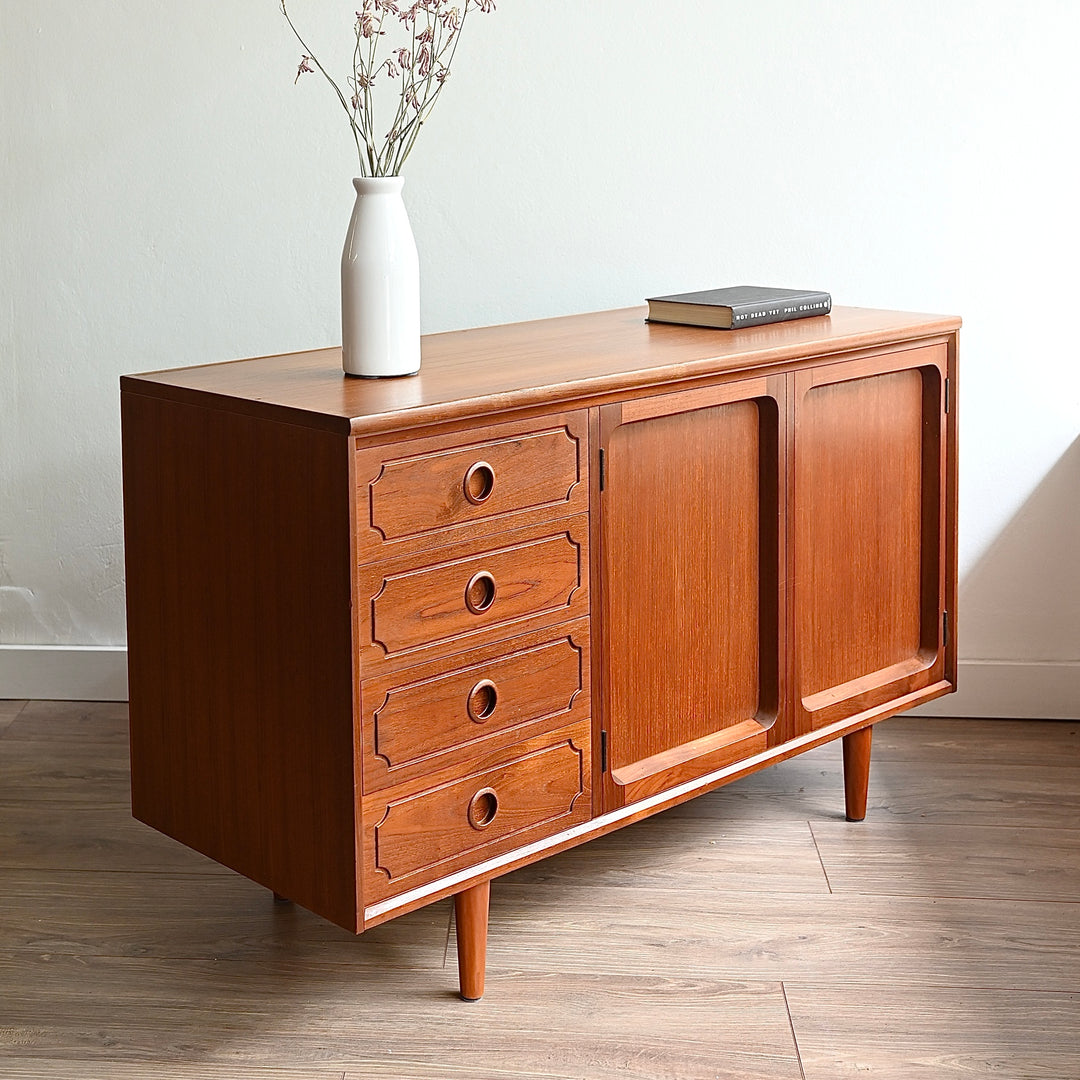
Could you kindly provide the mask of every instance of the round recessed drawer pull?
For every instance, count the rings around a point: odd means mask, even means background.
[[[498,798],[496,792],[490,788],[484,788],[477,792],[470,800],[467,811],[469,824],[476,830],[482,830],[492,823],[498,811]]]
[[[495,710],[498,700],[498,691],[496,685],[492,681],[484,679],[476,683],[470,691],[467,700],[467,709],[469,717],[476,723],[482,723],[491,717]]]
[[[496,584],[491,572],[482,571],[473,575],[466,586],[465,593],[465,602],[469,611],[476,615],[483,614],[492,606],[496,596]]]
[[[495,475],[492,466],[484,461],[477,461],[466,471],[463,482],[463,489],[466,499],[475,505],[482,505],[491,495],[495,485]]]

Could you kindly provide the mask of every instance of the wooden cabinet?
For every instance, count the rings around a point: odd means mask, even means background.
[[[488,884],[497,875],[629,823],[829,739],[844,738],[846,805],[852,819],[864,814],[872,723],[955,688],[956,319],[842,308],[823,318],[729,332],[650,324],[634,309],[427,337],[420,376],[375,382],[344,377],[336,349],[126,377],[122,380],[133,800],[135,816],[355,932],[444,896],[456,895],[463,997],[481,996]]]

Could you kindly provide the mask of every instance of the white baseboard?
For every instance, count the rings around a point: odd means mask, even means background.
[[[0,699],[115,701],[127,700],[127,649],[122,646],[41,646],[0,645]]]
[[[967,660],[959,662],[958,691],[912,710],[912,715],[970,717],[1080,719],[1080,661],[1042,662]],[[121,701],[127,699],[127,651],[123,646],[22,646],[0,645],[0,699]]]
[[[1025,661],[961,660],[958,665],[957,692],[937,699],[911,711],[911,715],[1035,719],[1080,719],[1080,661]]]

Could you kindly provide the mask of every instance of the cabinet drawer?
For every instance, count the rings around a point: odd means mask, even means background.
[[[402,659],[407,664],[414,651],[437,646],[460,652],[474,644],[473,634],[503,629],[502,637],[534,628],[525,623],[542,619],[547,625],[587,613],[588,556],[587,551],[588,518],[579,517],[540,527],[503,534],[495,540],[474,542],[400,560],[391,560],[361,567],[358,576],[360,603],[369,607],[369,651],[377,659]]]
[[[362,689],[364,716],[364,790],[371,791],[458,761],[466,762],[484,747],[518,742],[526,735],[585,718],[590,714],[589,620],[583,618],[571,624],[471,651],[466,658],[453,658],[453,670],[446,670],[450,662],[442,661],[364,682]]]
[[[470,536],[523,524],[529,519],[550,519],[584,511],[587,504],[587,426],[584,412],[487,428],[479,439],[476,432],[416,440],[402,445],[360,449],[356,458],[358,537],[361,561],[385,554],[384,544],[403,549],[446,542],[445,531],[471,524]]]
[[[497,763],[443,783],[394,796],[365,800],[365,818],[374,823],[367,836],[367,858],[374,871],[373,892],[379,896],[365,896],[366,904],[484,859],[489,858],[589,819],[591,815],[590,786],[589,723],[582,723],[517,744]]]

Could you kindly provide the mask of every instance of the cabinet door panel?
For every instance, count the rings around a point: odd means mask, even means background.
[[[916,690],[940,678],[943,668],[941,615],[944,595],[943,524],[944,471],[943,393],[946,346],[932,346],[865,361],[834,365],[796,374],[794,460],[794,563],[795,681],[799,727],[807,731]]]
[[[604,697],[609,759],[606,800],[612,806],[631,802],[765,748],[767,730],[776,719],[780,690],[780,552],[783,534],[779,475],[782,382],[760,379],[603,409],[601,424],[605,453],[605,486],[602,498],[602,552],[604,605]]]

